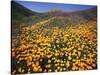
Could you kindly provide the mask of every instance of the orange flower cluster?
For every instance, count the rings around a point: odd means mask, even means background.
[[[49,27],[50,25],[50,20],[46,20],[48,21],[41,22],[34,25],[25,27],[21,29],[21,33],[16,36],[13,36],[12,41],[12,74],[17,74],[32,73],[51,72],[57,72],[68,71],[87,70],[96,69],[97,67],[97,46],[96,27],[96,23],[95,21],[91,21],[87,23],[76,25],[71,25],[63,27],[53,26]]]

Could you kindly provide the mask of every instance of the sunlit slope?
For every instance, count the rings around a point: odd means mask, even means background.
[[[48,12],[42,13],[40,13],[34,12],[15,2],[12,1],[12,34],[15,35],[20,33],[21,28],[26,27],[30,25],[32,25],[40,22],[43,21],[50,19],[53,19],[51,18],[56,17],[56,19],[55,19],[51,22],[52,26],[54,23],[54,26],[63,26],[71,24],[72,25],[78,24],[82,23],[87,22],[90,20],[96,20],[96,15],[97,17],[96,12],[97,11],[96,7],[86,10],[74,12],[65,12],[59,9],[60,10],[52,10]],[[62,20],[61,18],[62,16]]]
[[[11,56],[12,60],[11,62],[12,67],[12,71],[11,69],[12,74],[32,73],[51,72],[73,71],[82,70],[88,70],[97,69],[97,24],[95,10],[93,7],[93,9],[82,11],[70,13],[66,13],[61,11],[60,12],[59,14],[57,9],[57,11],[50,12],[38,14],[34,16],[26,17],[24,18],[25,22],[18,23],[14,29],[14,33],[12,33],[17,35],[12,35],[12,50]]]
[[[96,60],[97,55],[97,51],[96,47],[97,43],[96,36],[96,21],[90,21],[86,23],[78,25],[71,25],[62,27],[50,25],[48,25],[51,20],[55,18],[53,18],[40,22],[41,23],[36,23],[36,25],[34,25],[22,28],[21,33],[14,38],[13,37],[12,44],[12,60],[13,58],[12,65],[14,66],[12,72],[19,73],[25,73],[43,72],[51,72],[76,70],[85,70],[96,69],[97,67],[97,58]],[[16,65],[16,66],[13,65],[17,64]],[[21,71],[18,70],[20,69]],[[24,65],[21,65],[22,64]]]

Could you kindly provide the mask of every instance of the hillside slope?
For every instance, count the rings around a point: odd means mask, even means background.
[[[33,15],[36,14],[36,13],[30,10],[25,7],[14,1],[11,2],[12,9],[11,13],[12,11],[12,19],[15,20],[21,20],[25,17],[28,17]]]
[[[97,12],[96,8],[92,8],[87,10],[74,12],[66,12],[59,10],[55,10],[44,13],[36,13],[32,12],[21,6],[16,4],[14,5],[12,5],[13,10],[12,17],[13,15],[12,21],[12,40],[11,59],[11,72],[13,75],[18,74],[24,74],[29,73],[27,74],[34,73],[38,73],[53,72],[72,71],[86,70],[90,70],[97,69],[97,18]],[[13,20],[17,20],[17,24],[15,24],[15,22]],[[21,24],[20,22],[21,20]]]

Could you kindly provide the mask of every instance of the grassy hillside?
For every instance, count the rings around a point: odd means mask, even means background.
[[[30,11],[15,3],[14,8],[13,6],[13,11],[12,15],[14,15],[12,21],[15,20],[17,20],[17,24],[12,24],[13,31],[11,32],[13,33],[12,38],[12,42],[11,59],[12,57],[11,66],[11,73],[14,74],[38,73],[53,72],[71,71],[88,70],[97,69],[97,19],[96,8],[92,8],[87,10],[74,12],[66,12],[59,10],[55,10],[44,13],[35,13]],[[16,14],[13,13],[16,12]],[[21,20],[18,19],[21,18]],[[19,11],[20,9],[20,13]]]
[[[34,13],[30,10],[21,5],[16,2],[12,1],[11,3],[12,9],[12,19],[15,20],[22,20],[24,17],[28,17],[35,14],[35,11]]]
[[[48,12],[44,13],[40,13],[34,12],[17,3],[13,1],[12,0],[11,6],[12,4],[12,22],[14,27],[16,28],[16,25],[19,25],[21,23],[25,23],[27,25],[31,25],[39,22],[45,20],[49,19],[53,17],[57,17],[55,18],[59,19],[59,17],[63,17],[64,18],[60,21],[58,19],[59,22],[58,23],[62,23],[62,21],[63,19],[63,24],[67,24],[65,23],[70,24],[75,24],[87,22],[89,20],[96,20],[97,14],[96,16],[96,11],[97,11],[96,7],[86,10],[83,11],[73,12],[68,13],[70,12],[65,12],[59,9],[60,10],[51,10]],[[57,21],[55,22],[57,23]]]

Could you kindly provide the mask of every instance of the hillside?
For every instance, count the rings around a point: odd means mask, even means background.
[[[67,12],[60,10],[52,10],[48,12],[49,15],[55,17],[53,16],[57,17],[61,16],[66,18],[63,19],[67,22],[69,22],[73,24],[82,23],[86,22],[90,20],[96,20],[97,16],[96,12],[97,14],[97,10],[95,6],[94,8],[89,8],[91,9],[81,11],[71,12]]]
[[[33,16],[37,14],[37,13],[30,10],[25,7],[14,1],[11,1],[11,12],[12,26],[12,33],[16,34],[19,33],[20,33],[20,28],[21,26],[19,25],[23,23],[27,20],[23,20],[30,17],[31,16]]]
[[[74,12],[66,12],[59,9],[60,10],[51,10],[47,12],[43,13],[35,13],[29,10],[28,10],[22,6],[18,5],[15,2],[15,5],[13,5],[13,11],[12,15],[14,15],[12,19],[12,40],[11,59],[11,72],[13,75],[18,74],[25,74],[36,73],[55,72],[73,71],[86,70],[90,70],[97,69],[97,9],[95,8],[97,7],[86,10]],[[17,22],[16,24],[13,20],[17,20]],[[17,19],[20,18],[21,18],[21,20]],[[16,15],[15,13],[16,11]]]
[[[26,24],[27,23],[29,25],[36,23],[39,23],[37,22],[41,21],[52,18],[53,17],[57,17],[58,19],[60,15],[60,17],[65,17],[63,19],[66,25],[66,21],[68,24],[70,23],[74,24],[87,22],[89,20],[96,20],[97,14],[96,16],[97,11],[96,7],[86,10],[74,12],[66,12],[59,9],[54,9],[44,13],[40,13],[32,11],[17,3],[13,1],[12,2],[12,23],[15,25],[21,23],[25,23]],[[62,24],[62,21],[61,22]]]
[[[12,1],[11,3],[12,9],[12,19],[15,20],[22,20],[22,18],[31,16],[35,14],[35,12],[33,12],[30,10],[21,5],[16,2]]]

